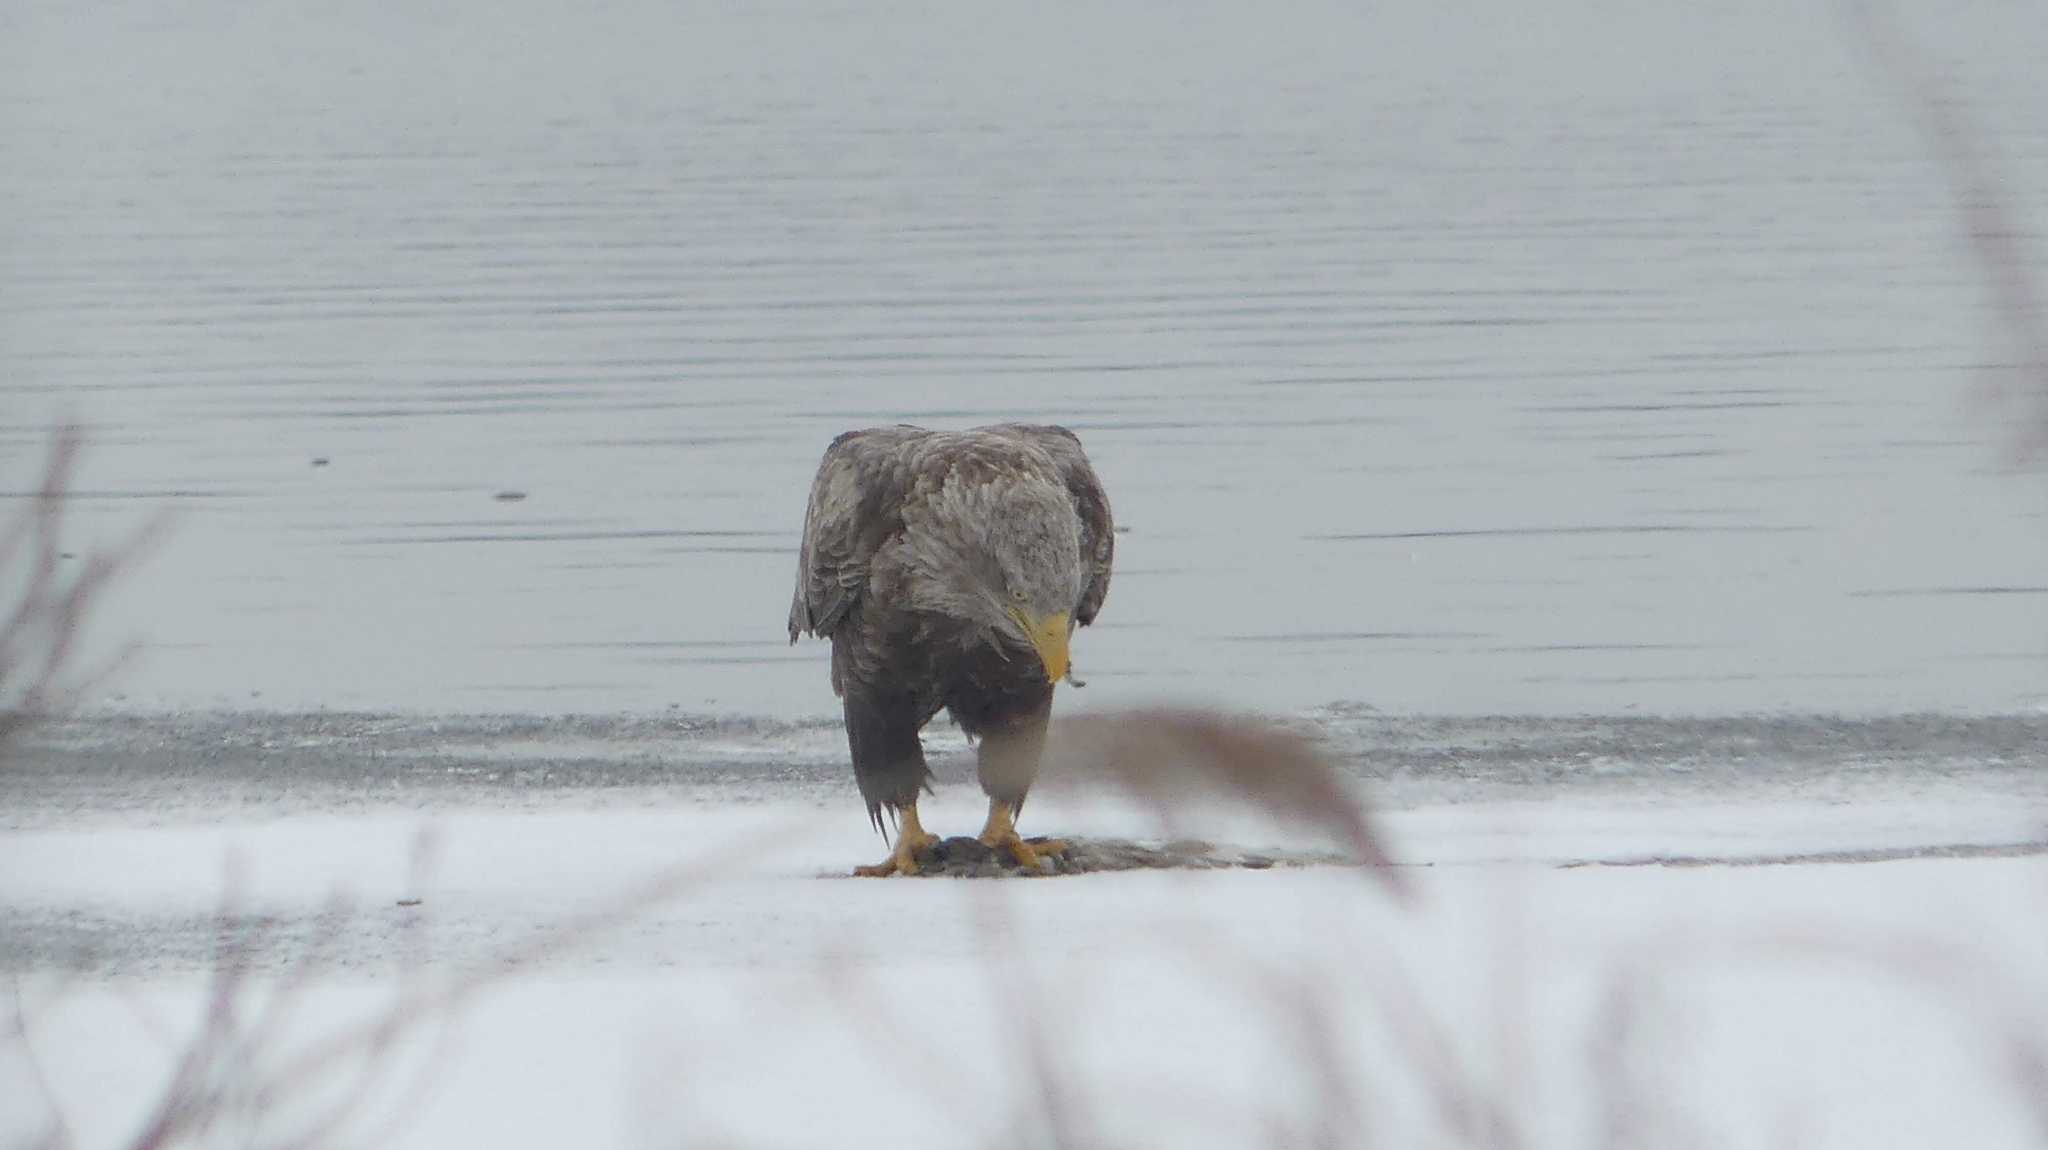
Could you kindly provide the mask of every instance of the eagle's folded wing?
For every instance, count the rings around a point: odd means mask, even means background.
[[[885,541],[901,529],[901,505],[909,478],[903,447],[926,432],[906,426],[849,431],[835,438],[823,456],[809,496],[792,605],[788,622],[791,643],[804,633],[828,637],[863,593],[871,560]]]

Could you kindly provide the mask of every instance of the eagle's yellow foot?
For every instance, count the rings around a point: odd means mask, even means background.
[[[1008,804],[992,801],[986,825],[978,838],[981,843],[993,850],[1006,852],[1021,866],[1034,871],[1041,870],[1041,859],[1063,853],[1067,848],[1065,841],[1050,839],[1028,842],[1019,835],[1014,824],[1014,811]]]
[[[855,867],[854,874],[859,877],[886,877],[896,874],[913,876],[920,872],[917,855],[928,850],[940,841],[937,836],[922,829],[914,804],[901,809],[899,831],[889,858],[878,864]]]

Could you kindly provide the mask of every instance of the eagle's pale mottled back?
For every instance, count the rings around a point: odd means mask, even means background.
[[[1079,524],[1083,591],[1072,612],[1078,626],[1093,623],[1108,593],[1114,557],[1113,521],[1108,499],[1076,436],[1061,426],[1008,423],[959,432],[931,431],[906,424],[851,431],[836,437],[826,451],[811,487],[788,626],[792,643],[804,632],[827,638],[866,589],[874,559],[883,545],[903,531],[906,503],[934,498],[949,474],[962,469],[1026,475],[1050,465],[1050,474],[1069,492]]]

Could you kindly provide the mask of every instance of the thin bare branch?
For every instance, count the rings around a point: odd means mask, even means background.
[[[1956,100],[1942,90],[1933,68],[1874,0],[1842,0],[1848,22],[1886,80],[1902,93],[1952,187],[1966,241],[1988,287],[1998,323],[2017,358],[2016,373],[2020,398],[2030,406],[2024,431],[2011,446],[2018,462],[2034,462],[2048,446],[2048,313],[2025,246],[2025,233],[2010,192],[2011,183],[1999,171],[1989,148]],[[2014,386],[1993,383],[1989,391],[1994,400],[2012,400]]]
[[[111,584],[132,569],[162,534],[168,520],[155,516],[120,541],[73,560],[64,549],[65,521],[84,440],[81,430],[67,425],[54,433],[37,490],[25,508],[0,527],[0,585],[17,586],[15,601],[0,608],[0,750],[31,723],[72,706],[114,674],[132,654],[132,647],[84,668],[79,665],[82,629]]]
[[[64,1150],[75,1145],[75,1138],[60,1102],[43,1066],[31,1036],[24,993],[18,975],[14,981],[12,1028],[17,1052],[27,1068],[30,1081],[48,1117],[49,1128],[34,1146],[50,1150]]]
[[[1084,1150],[1097,1145],[1086,1109],[1086,1092],[1070,1081],[1054,1048],[1049,1008],[1036,971],[1031,970],[1005,888],[999,888],[988,897],[977,902],[977,922],[984,946],[1002,959],[993,983],[1002,999],[997,1017],[1007,1051],[1021,1063],[1033,1109],[1042,1121],[1049,1145],[1060,1150]]]

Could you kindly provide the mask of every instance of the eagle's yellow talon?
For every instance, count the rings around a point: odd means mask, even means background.
[[[1068,844],[1061,840],[1045,839],[1035,842],[1028,842],[1015,830],[1013,809],[1006,803],[991,801],[988,821],[978,838],[981,843],[993,850],[1007,853],[1020,865],[1031,870],[1041,870],[1041,860],[1064,853]]]
[[[984,844],[996,850],[1007,852],[1020,865],[1031,870],[1042,870],[1041,860],[1059,855],[1066,849],[1066,842],[1048,839],[1033,843],[1013,833],[1008,838],[995,840],[983,839]]]
[[[913,876],[920,872],[917,855],[930,849],[940,841],[937,836],[925,831],[921,826],[914,805],[903,808],[900,814],[900,829],[889,858],[878,864],[855,867],[854,875],[858,877],[887,877],[897,874]]]

